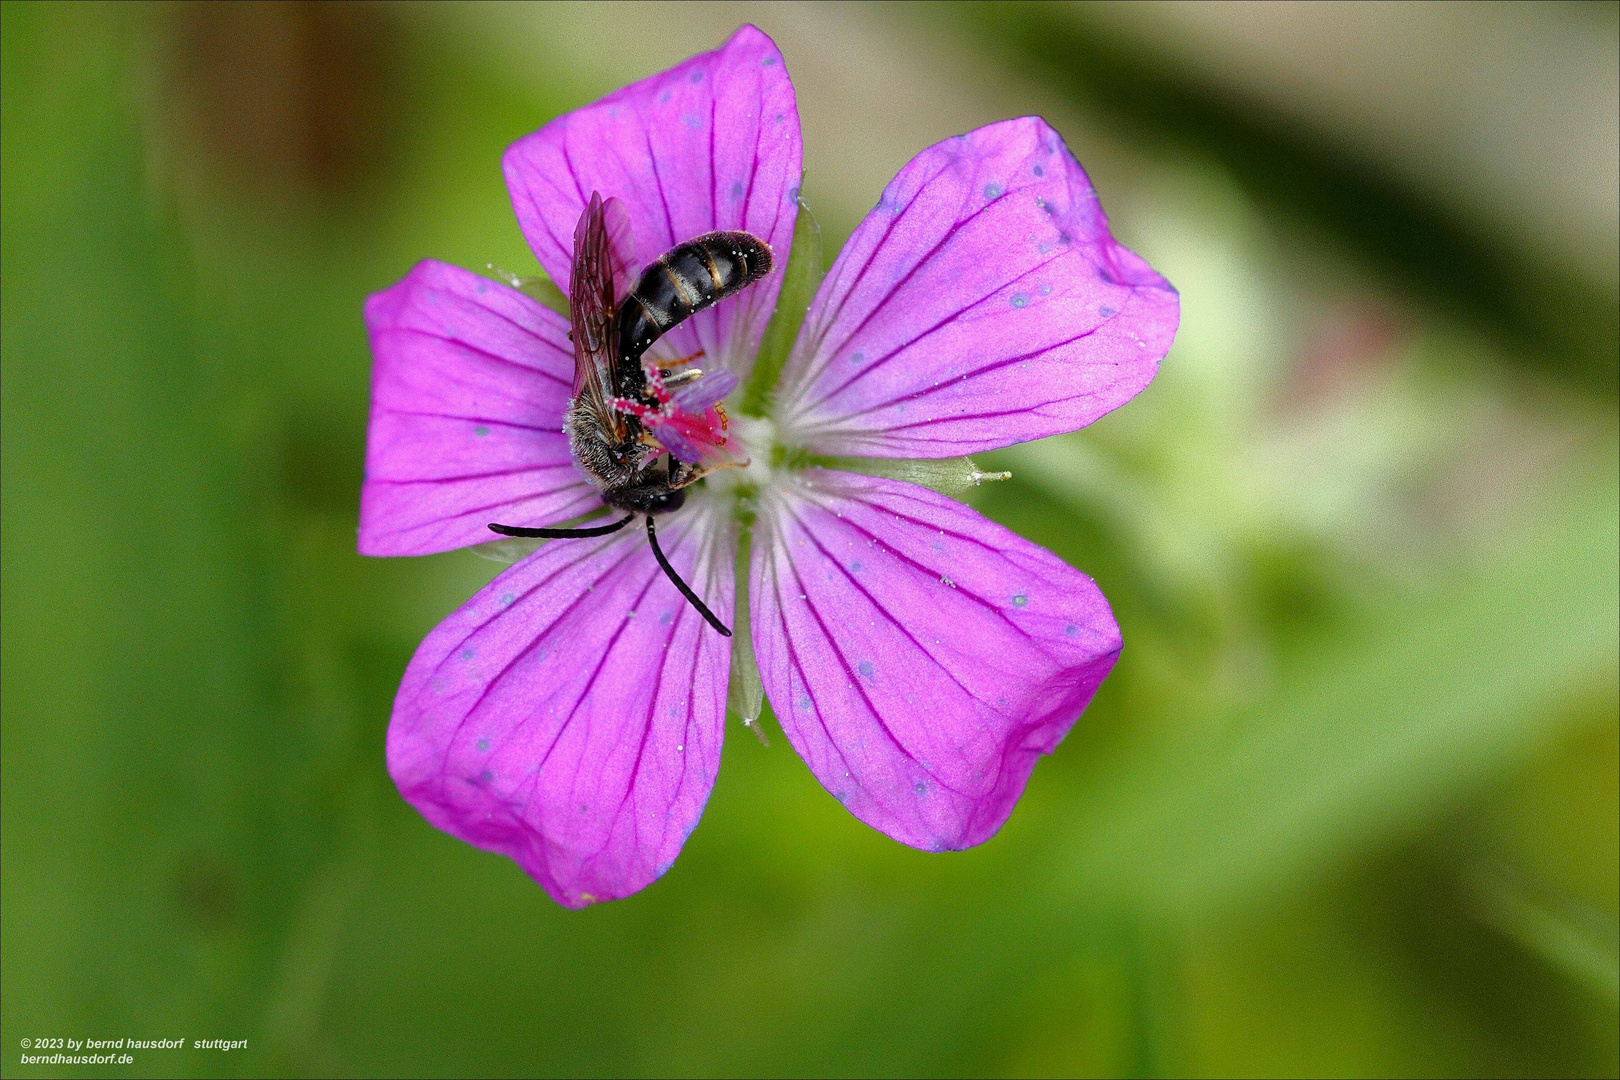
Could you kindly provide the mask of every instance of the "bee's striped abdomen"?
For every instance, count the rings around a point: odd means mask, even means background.
[[[772,268],[771,250],[763,241],[745,231],[713,232],[676,246],[645,269],[633,290],[620,306],[617,320],[620,359],[634,361],[658,338],[691,315],[735,293],[764,277]]]

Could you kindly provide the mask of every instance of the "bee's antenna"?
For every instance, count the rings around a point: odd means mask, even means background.
[[[492,523],[487,526],[492,531],[505,536],[532,538],[566,538],[590,537],[610,534],[619,530],[629,523],[635,515],[631,514],[609,525],[585,528],[523,528]]]
[[[714,629],[727,638],[732,636],[732,631],[725,627],[686,583],[680,578],[663,553],[657,541],[653,516],[647,515],[647,533],[652,550],[661,568],[682,594]]]

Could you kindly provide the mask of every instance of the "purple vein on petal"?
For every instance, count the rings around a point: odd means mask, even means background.
[[[882,313],[896,294],[921,270],[929,265],[933,258],[955,235],[1002,199],[1008,196],[1004,194],[968,216],[955,222],[944,235],[926,252],[916,259],[905,273],[893,283],[862,320],[843,337],[846,342],[864,329],[871,321]],[[949,314],[937,324],[917,337],[899,346],[889,354],[859,370],[851,378],[834,390],[823,394],[823,398],[798,402],[808,407],[827,397],[831,397],[844,386],[865,374],[871,367],[876,366],[895,352],[900,351],[961,314],[962,307]],[[907,211],[919,201],[914,198],[894,219],[893,223],[867,261],[868,266],[880,254],[894,228]],[[835,348],[824,352],[820,366],[814,374],[819,377],[842,349]],[[999,291],[1004,285],[993,289],[977,303]],[[824,343],[824,335],[817,345]]]
[[[477,416],[472,416],[380,406],[376,411],[390,416],[413,417],[427,419],[438,419],[484,425],[494,427],[496,426],[550,434],[560,433],[560,425],[548,427],[524,424],[513,421]]]
[[[1030,360],[1046,352],[1073,344],[1093,335],[1097,328],[1092,327],[1061,342],[992,363],[965,374],[960,378],[970,378],[992,373],[1000,369]],[[935,419],[914,421],[906,423],[885,423],[885,430],[892,431],[942,422],[967,419],[990,418],[1018,415],[1028,411],[1028,406],[1014,409],[995,410],[971,414],[952,414]],[[933,395],[939,388],[928,385],[898,397],[886,399],[847,413],[840,419],[845,421],[900,404],[923,399]],[[800,429],[804,431],[825,431],[838,430],[834,425],[806,426]]]
[[[894,549],[879,537],[854,521],[841,517],[842,524],[865,537],[876,547],[928,577],[936,579],[940,577],[938,568],[925,566],[909,556]],[[929,534],[950,535],[956,539],[969,541],[982,546],[979,542],[957,534],[950,533],[930,523],[902,515],[886,506],[882,506],[898,520],[917,525]],[[1004,612],[975,594],[962,593],[969,599],[1004,621],[1009,621]],[[803,497],[808,501],[816,501],[819,509],[826,513],[838,514],[835,508],[807,493]],[[811,536],[811,540],[823,554],[828,554],[823,546]],[[801,522],[801,528],[809,535],[809,528]]]
[[[989,287],[989,291],[947,313],[935,323],[876,358],[870,360],[835,387],[821,389],[820,397],[800,398],[797,402],[798,407],[807,411],[835,397],[852,384],[869,376],[896,356],[921,343],[941,329],[954,323],[994,296],[1044,269],[1068,252],[1059,252],[1043,262],[1020,273],[1016,277]],[[1096,330],[1093,326],[1065,342],[1043,347],[1030,353],[973,370],[965,377],[975,377],[1087,337]],[[894,294],[909,278],[909,273],[867,317],[851,336],[882,311]],[[934,387],[918,389],[907,397],[920,397],[933,392]],[[874,410],[882,405],[874,405],[846,415],[856,415]],[[924,267],[928,261],[926,257],[913,268],[912,274]],[[841,350],[832,350],[823,366],[830,362],[830,356]]]
[[[825,350],[825,340],[841,315],[846,304],[855,293],[868,270],[883,251],[890,237],[918,201],[913,197],[896,214],[891,214],[880,238],[867,255],[847,288],[842,287],[842,267],[836,267],[818,290],[817,300],[824,293],[838,296],[831,311],[825,315],[815,311],[816,303],[812,301],[811,309],[815,314],[814,329],[801,345],[796,344],[794,352],[817,358],[788,393],[788,398],[794,401],[801,388],[821,375],[831,361],[831,355],[839,350]],[[872,314],[883,307],[880,302],[860,325],[865,326]],[[806,327],[812,325],[807,315]],[[802,328],[801,339],[806,334]],[[845,335],[845,341],[852,335]]]
[[[805,536],[830,564],[836,567],[843,578],[870,603],[899,634],[907,639],[968,697],[978,701],[992,711],[1000,713],[1001,709],[983,699],[967,685],[878,599],[818,540],[810,526],[791,510],[787,510]],[[938,578],[937,572],[925,567],[896,551],[876,536],[852,522],[845,522],[856,531],[870,539],[877,548],[932,577]],[[862,691],[870,709],[898,749],[909,758],[920,763],[921,759],[892,732],[877,708]],[[857,684],[842,648],[836,649],[846,672]],[[825,633],[826,623],[821,620],[814,602],[806,600]],[[996,610],[977,596],[965,594],[991,610]],[[958,794],[963,794],[941,781],[941,786]]]
[[[806,668],[790,635],[784,635],[781,644],[787,650],[789,666],[789,687],[791,691],[791,676],[793,672],[798,672],[803,694],[809,698],[811,689],[804,675]],[[831,747],[835,750],[844,766],[845,775],[853,779],[855,774],[840,741],[833,736],[820,709],[815,707],[812,699],[811,711]],[[781,591],[781,583],[776,554],[772,551],[764,556],[771,578],[771,589],[777,612],[781,613],[784,620],[787,609]],[[751,614],[753,625],[762,629],[768,627],[775,628],[770,622]],[[781,708],[787,708],[789,703],[784,701]]]
[[[1114,242],[1085,174],[1044,121],[1026,118],[995,124],[924,150],[904,168],[857,230],[819,290],[784,369],[775,415],[783,440],[815,453],[934,457],[983,451],[1082,427],[1132,397],[1150,381],[1174,334],[1179,311],[1173,290],[1139,258]],[[937,402],[908,414],[909,404]]]
[[[452,746],[458,739],[467,722],[471,720],[500,681],[520,662],[530,655],[541,640],[537,637],[521,650],[493,676],[488,679],[483,691],[466,712],[446,742]],[[565,563],[547,577],[521,592],[505,607],[510,610],[559,577],[587,562],[597,554],[616,543],[624,543],[626,538],[622,536],[615,536],[607,542],[588,548],[573,561]],[[591,597],[591,593],[581,593],[557,614],[552,623],[559,622]],[[634,546],[626,545],[625,553],[599,577],[606,578],[621,569],[635,554]],[[493,613],[476,628],[481,629],[507,613],[503,610]],[[448,654],[434,671],[439,672],[452,661]],[[449,761],[447,756],[443,766],[448,769]]]

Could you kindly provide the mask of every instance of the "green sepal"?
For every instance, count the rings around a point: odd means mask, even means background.
[[[801,196],[792,242],[792,248],[775,311],[763,337],[760,350],[745,390],[741,411],[747,415],[764,416],[769,406],[771,394],[801,326],[810,303],[825,273],[820,227]]]
[[[733,618],[732,655],[727,697],[727,712],[738,719],[758,737],[762,744],[769,745],[769,741],[759,722],[764,708],[763,684],[752,645],[750,610],[748,591],[751,536],[750,522],[743,522],[739,532],[735,580],[736,598]]]
[[[495,277],[533,299],[567,319],[571,319],[569,301],[567,297],[543,270],[536,276],[523,277],[501,269],[493,264],[487,264],[487,268]]]
[[[941,459],[919,459],[811,456],[807,464],[860,474],[909,482],[957,499],[971,489],[989,481],[1000,481],[1011,478],[1011,472],[983,472],[969,456]]]

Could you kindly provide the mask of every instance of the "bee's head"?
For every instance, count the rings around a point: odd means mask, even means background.
[[[636,485],[614,489],[604,492],[604,500],[614,507],[632,512],[653,515],[669,513],[679,509],[685,502],[685,491],[681,489],[670,489],[662,476]]]

